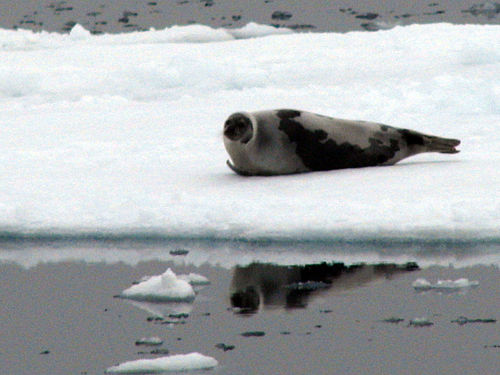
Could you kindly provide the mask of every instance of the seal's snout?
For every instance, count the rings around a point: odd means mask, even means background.
[[[239,141],[243,143],[247,143],[251,139],[253,135],[253,129],[251,121],[248,117],[241,114],[235,114],[230,117],[225,123],[224,128],[224,136],[233,141]]]

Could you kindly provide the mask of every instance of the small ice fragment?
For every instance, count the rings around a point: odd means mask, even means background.
[[[175,250],[171,250],[169,253],[174,256],[184,256],[188,254],[189,252],[188,250],[182,249],[177,249]]]
[[[151,374],[167,372],[171,371],[176,372],[202,370],[207,370],[215,367],[219,364],[214,358],[195,352],[193,353],[168,356],[152,359],[141,359],[122,363],[108,368],[104,373],[125,374],[139,374],[146,373]]]
[[[163,340],[158,337],[148,337],[150,338],[143,337],[135,342],[136,347],[137,346],[141,345],[148,346],[158,346],[163,344]]]
[[[382,322],[394,324],[397,324],[404,321],[404,319],[403,318],[393,317],[389,317],[391,318],[383,319]]]
[[[479,285],[480,284],[476,281],[469,281],[469,280],[465,278],[461,278],[454,281],[450,280],[438,280],[434,287],[436,289],[455,289],[464,288],[475,287]]]
[[[189,315],[188,313],[173,313],[168,315],[169,318],[178,319],[186,319],[190,316]]]
[[[470,281],[465,278],[461,278],[454,281],[452,280],[438,280],[436,284],[431,283],[425,279],[417,279],[412,285],[416,291],[421,291],[434,290],[442,292],[452,292],[462,290],[467,288],[471,288],[479,286],[479,281]]]
[[[271,16],[272,19],[275,20],[279,20],[283,21],[288,20],[293,17],[292,13],[284,11],[274,11]]]
[[[492,318],[486,319],[470,319],[466,317],[462,316],[461,316],[455,320],[450,321],[453,323],[456,323],[460,325],[463,325],[469,323],[496,323],[496,319],[490,319]]]
[[[417,290],[428,290],[432,288],[432,286],[430,282],[425,279],[421,278],[420,278],[413,282],[412,286]]]
[[[423,317],[421,318],[417,318],[410,320],[408,326],[421,327],[433,326],[431,325],[435,324],[427,319],[428,318]]]
[[[244,337],[260,337],[265,336],[265,332],[261,331],[250,331],[246,332],[240,334]]]
[[[215,345],[215,347],[224,351],[224,352],[236,349],[234,345],[227,345],[223,343],[219,343]]]
[[[169,350],[168,349],[160,348],[159,349],[155,349],[151,351],[150,350],[150,354],[155,355],[167,355],[169,354]]]
[[[185,281],[194,286],[208,285],[211,282],[207,278],[201,275],[194,273],[190,273],[188,274],[183,274],[178,276],[178,278]]]
[[[126,298],[138,301],[159,302],[189,302],[195,299],[195,293],[191,285],[184,280],[179,279],[173,271],[169,267],[163,275],[152,276],[146,280],[132,286],[121,293],[118,297]]]

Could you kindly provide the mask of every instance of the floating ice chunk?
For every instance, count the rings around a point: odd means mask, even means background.
[[[412,285],[416,290],[429,290],[432,288],[432,284],[428,281],[426,279],[420,278],[416,280],[415,280]]]
[[[183,249],[178,249],[174,250],[172,250],[168,253],[171,255],[176,256],[184,256],[188,254],[189,252],[189,250]]]
[[[404,319],[403,318],[395,317],[389,317],[391,318],[383,319],[382,322],[387,323],[395,324],[399,324],[399,323],[404,321]]]
[[[454,281],[452,280],[440,280],[435,284],[430,283],[428,280],[420,278],[415,281],[412,285],[416,291],[423,291],[434,290],[442,292],[451,292],[463,290],[463,289],[477,287],[480,283],[477,281],[470,281],[465,278],[461,278]]]
[[[151,350],[149,353],[153,355],[165,355],[169,354],[169,350],[167,349],[162,348],[158,348],[158,349]]]
[[[244,337],[260,337],[265,336],[265,332],[263,331],[247,331],[240,334]]]
[[[139,301],[158,302],[188,302],[194,300],[195,296],[195,293],[192,286],[188,282],[177,277],[175,273],[169,268],[166,272],[161,275],[153,276],[123,291],[119,296],[119,297],[131,299]]]
[[[194,273],[191,273],[187,274],[183,274],[178,276],[178,278],[185,281],[194,286],[208,285],[210,282],[207,277]]]
[[[420,317],[422,318],[417,318],[410,320],[408,326],[421,327],[423,327],[432,326],[434,323],[424,317]]]
[[[143,359],[125,362],[109,368],[105,371],[106,373],[123,374],[153,374],[173,371],[174,372],[186,371],[205,370],[212,369],[218,365],[217,359],[195,352],[187,354],[167,356],[154,359]]]
[[[466,317],[462,316],[461,316],[455,320],[450,321],[453,323],[456,323],[460,325],[462,325],[470,323],[496,323],[496,319],[489,318],[485,319],[478,318],[476,319],[470,319]]]
[[[228,345],[223,343],[219,343],[215,345],[215,347],[224,351],[224,352],[236,349],[234,345]]]
[[[156,337],[150,337],[148,338],[144,337],[136,341],[135,344],[137,346],[143,345],[146,346],[158,346],[163,344],[163,340],[161,338],[154,336]]]

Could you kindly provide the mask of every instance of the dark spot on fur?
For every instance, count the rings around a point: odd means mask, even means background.
[[[277,115],[281,120],[290,119],[297,117],[300,117],[301,113],[300,111],[288,109],[277,110]]]
[[[307,129],[299,122],[293,119],[300,116],[300,112],[291,110],[280,110],[277,114],[281,120],[278,128],[286,134],[291,142],[296,144],[296,152],[303,162],[306,167],[314,171],[373,166],[385,163],[395,156],[396,152],[400,150],[398,141],[394,139],[390,140],[390,146],[383,145],[378,139],[373,138],[369,138],[370,146],[365,148],[345,142],[346,143],[339,144],[332,139],[328,139],[326,131],[320,130],[312,131]]]
[[[328,135],[325,131],[321,130],[317,130],[314,132],[317,137],[320,141],[322,141],[326,139],[327,139]]]
[[[391,127],[387,125],[381,125],[380,127],[383,132],[384,130],[384,132],[388,131]]]
[[[406,142],[408,146],[419,145],[423,146],[424,144],[424,138],[419,133],[406,129],[398,129],[398,131],[401,135],[403,140],[406,141]]]

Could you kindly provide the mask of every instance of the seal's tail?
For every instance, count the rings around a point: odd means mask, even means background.
[[[424,144],[426,147],[428,152],[436,152],[448,154],[453,154],[461,152],[455,148],[462,142],[460,140],[447,138],[443,138],[434,136],[424,135]]]

